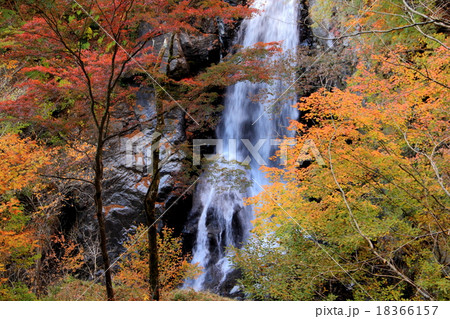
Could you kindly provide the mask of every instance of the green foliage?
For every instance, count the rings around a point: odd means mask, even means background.
[[[64,278],[58,283],[48,287],[48,292],[47,296],[43,297],[42,300],[47,301],[74,301],[78,300],[83,301],[93,301],[104,300],[106,296],[104,287],[98,283],[93,283],[89,281],[85,281],[77,279],[71,276],[66,276],[68,277]]]
[[[171,291],[167,297],[168,302],[169,301],[232,301],[232,299],[223,297],[209,292],[198,292],[192,289],[186,289],[188,290],[182,289]]]
[[[8,284],[4,284],[0,285],[0,301],[33,301],[37,300],[37,298],[35,294],[30,291],[28,287],[23,283],[17,282],[10,286]]]
[[[433,0],[417,1],[409,1],[412,11],[407,9],[402,0],[388,0],[372,1],[360,0],[344,1],[318,0],[313,2],[310,10],[314,28],[319,28],[323,31],[328,32],[330,37],[338,38],[344,36],[361,33],[363,35],[343,40],[354,45],[363,43],[370,46],[372,53],[374,49],[378,51],[389,50],[389,46],[396,43],[401,43],[408,46],[418,46],[434,42],[429,38],[425,37],[422,32],[441,39],[443,35],[436,35],[438,29],[434,23],[420,24],[433,19],[445,19],[445,7],[440,7],[439,1]],[[413,26],[419,23],[417,27]]]
[[[282,238],[273,234],[266,234],[262,236],[256,236],[241,250],[234,249],[233,261],[237,267],[243,270],[243,278],[239,281],[244,291],[251,299],[260,300],[304,300],[327,299],[326,292],[326,282],[320,274],[333,271],[333,265],[327,262],[316,262],[322,255],[320,251],[316,249],[311,241],[305,238],[296,230],[283,227],[283,229],[290,238]]]

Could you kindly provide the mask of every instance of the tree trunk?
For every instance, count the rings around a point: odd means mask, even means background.
[[[149,273],[150,295],[152,299],[158,301],[160,298],[159,275],[158,255],[157,238],[157,232],[156,203],[160,181],[159,165],[160,161],[159,157],[160,151],[159,152],[160,147],[161,135],[158,135],[152,142],[152,170],[151,174],[153,175],[152,181],[145,196],[145,210],[147,221],[148,230],[149,260]],[[155,132],[162,134],[162,130],[164,123],[164,119],[162,107],[162,102],[159,96],[159,90],[155,88],[156,101],[157,121]]]
[[[100,238],[100,245],[103,262],[104,269],[105,273],[105,282],[107,293],[107,298],[110,302],[114,300],[114,293],[112,284],[112,280],[109,257],[108,255],[106,235],[105,218],[103,210],[102,190],[103,172],[103,146],[102,135],[100,135],[95,158],[95,173],[94,180],[95,194],[94,198],[95,200],[96,214],[99,228]]]
[[[42,280],[42,263],[44,254],[43,253],[43,241],[41,238],[40,241],[37,251],[37,255],[41,257],[36,261],[36,268],[35,285],[35,289],[34,291],[38,298],[40,298],[43,289]]]
[[[160,181],[160,157],[160,144],[164,126],[164,114],[162,98],[163,93],[162,89],[159,85],[155,84],[153,86],[155,94],[157,121],[155,129],[156,137],[152,142],[152,169],[151,174],[153,175],[152,180],[145,197],[144,202],[145,212],[147,220],[148,234],[149,262],[149,291],[152,299],[158,301],[160,298],[159,275],[157,236],[156,200],[157,199]],[[160,51],[158,57],[159,61],[163,60],[168,44],[167,38],[166,38]],[[174,34],[172,34],[170,40],[171,50],[173,50],[173,44]],[[159,62],[154,66],[155,72],[161,66],[161,62]],[[167,75],[168,62],[165,72]]]

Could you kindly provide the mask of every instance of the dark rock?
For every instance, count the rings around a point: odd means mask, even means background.
[[[138,127],[110,141],[105,150],[104,159],[105,174],[104,187],[104,204],[109,252],[112,263],[124,250],[123,245],[128,235],[136,231],[136,226],[146,222],[143,210],[143,202],[150,179],[148,169],[151,160],[146,157],[155,132],[155,95],[152,87],[142,87],[138,90],[136,106],[123,105],[112,113],[114,118],[121,119],[113,127],[114,132],[129,127],[129,123],[141,123]],[[225,55],[231,46],[239,20],[234,26],[221,28],[220,19],[213,21],[206,21],[200,33],[194,35],[182,34],[174,35],[168,34],[157,37],[149,45],[158,53],[165,44],[169,46],[164,58],[167,75],[175,80],[194,76],[212,64],[220,62],[221,56]],[[179,197],[183,190],[176,183],[177,178],[185,169],[183,162],[187,155],[181,152],[171,153],[170,147],[164,146],[161,150],[161,158],[167,160],[160,171],[161,177],[158,200],[162,205],[158,206],[158,214],[162,214],[166,208],[171,208],[163,215],[162,222],[175,230],[175,236],[183,233],[185,253],[190,251],[195,240],[198,217],[188,220],[193,201],[191,196]],[[79,239],[85,246],[98,247],[97,226],[93,211],[92,187],[84,187],[79,196],[84,208],[77,210],[77,223]],[[176,107],[165,114],[165,128],[163,134],[166,144],[175,148],[186,139],[186,124],[184,111]],[[101,265],[101,257],[98,251],[91,253],[87,253],[86,260],[91,264]],[[133,81],[135,74],[126,74],[124,84],[138,86]],[[139,36],[151,31],[149,25],[142,23]],[[228,0],[232,5],[241,4],[243,0]],[[215,131],[211,130],[200,134],[209,134],[211,138]],[[219,244],[215,244],[219,253]]]
[[[182,51],[189,67],[190,74],[195,75],[201,70],[209,66],[214,63],[219,63],[221,56],[221,51],[219,37],[217,34],[206,34],[194,35],[180,34],[179,40]]]
[[[172,56],[167,58],[171,60],[168,63],[168,68],[167,72],[168,76],[176,80],[179,80],[190,75],[190,67],[182,47],[179,35],[174,35],[171,50],[172,52],[169,54]]]
[[[108,249],[113,260],[123,251],[123,244],[128,234],[135,231],[136,225],[146,222],[143,210],[143,202],[150,179],[148,169],[151,165],[150,150],[153,138],[155,122],[155,101],[153,89],[144,86],[137,93],[137,103],[131,111],[124,107],[123,113],[114,115],[125,121],[131,116],[140,120],[142,125],[134,130],[110,142],[105,149],[104,162],[105,169],[104,190],[104,209],[106,216],[106,223],[108,242]],[[161,176],[158,201],[165,203],[159,206],[159,213],[163,213],[163,206],[168,207],[174,202],[172,194],[177,188],[174,177],[182,170],[183,153],[173,153],[169,147],[163,146],[161,153],[161,159],[167,160],[160,172]],[[169,145],[175,145],[185,141],[184,112],[179,109],[173,109],[165,119],[165,128],[162,139]],[[91,233],[96,231],[96,224],[93,211],[88,209],[82,213],[82,221],[79,226],[81,237],[92,237]],[[182,229],[182,225],[177,225],[178,232]],[[180,217],[182,224],[187,217]],[[173,216],[170,221],[175,222]]]
[[[305,46],[311,47],[314,43],[314,39],[311,27],[312,23],[313,24],[310,18],[309,9],[309,0],[300,0],[298,7],[299,12],[298,13],[298,20],[299,40],[299,44]]]

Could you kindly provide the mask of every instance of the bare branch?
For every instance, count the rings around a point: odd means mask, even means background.
[[[62,180],[68,180],[79,181],[90,184],[94,185],[95,184],[91,181],[80,178],[70,177],[63,177],[54,175],[50,175],[42,174],[39,176],[50,178],[54,178]]]
[[[406,0],[403,0],[403,3],[405,7],[408,11],[424,18],[430,21],[433,21],[433,23],[442,27],[449,28],[450,28],[450,24],[439,19],[435,19],[416,10],[411,7]]]
[[[445,138],[444,140],[434,146],[431,155],[426,154],[426,153],[419,150],[418,150],[412,146],[407,138],[407,133],[399,129],[402,134],[404,138],[404,140],[409,148],[417,154],[425,156],[429,161],[431,165],[436,176],[436,178],[440,186],[444,191],[446,195],[450,197],[450,193],[445,186],[443,182],[443,179],[440,173],[436,163],[433,159],[437,149],[448,140],[450,140],[450,137]]]
[[[411,24],[384,30],[367,30],[361,31],[346,35],[345,34],[341,36],[329,38],[321,37],[315,34],[313,35],[316,37],[323,40],[338,40],[346,38],[354,37],[365,34],[379,34],[388,33],[413,27],[435,23],[432,21],[425,21],[427,22],[423,22],[415,23]]]

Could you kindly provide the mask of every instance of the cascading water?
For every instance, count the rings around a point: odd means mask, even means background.
[[[295,119],[298,115],[296,110],[290,106],[295,103],[295,99],[283,99],[277,106],[277,112],[267,112],[270,105],[254,101],[249,97],[264,91],[270,92],[274,96],[279,96],[289,85],[280,81],[270,84],[255,84],[245,81],[228,88],[222,121],[217,130],[217,138],[223,141],[223,152],[217,151],[229,162],[222,162],[210,169],[205,175],[214,176],[225,170],[238,173],[244,171],[246,176],[253,184],[244,190],[226,185],[222,177],[218,175],[216,182],[204,175],[194,196],[193,214],[199,214],[196,241],[193,251],[193,263],[199,263],[205,270],[199,278],[184,284],[197,290],[204,289],[218,291],[232,271],[225,248],[231,246],[240,247],[249,236],[253,217],[252,207],[243,205],[243,198],[254,195],[261,191],[260,185],[265,184],[264,176],[259,169],[261,162],[251,156],[249,168],[245,171],[237,162],[242,162],[250,155],[248,146],[252,146],[266,163],[270,165],[269,159],[274,153],[276,146],[272,145],[271,140],[287,135],[286,127],[290,118]],[[260,10],[260,14],[243,22],[236,41],[245,48],[260,42],[282,41],[283,51],[295,52],[299,39],[297,24],[298,5],[296,0],[256,0],[253,6]]]

